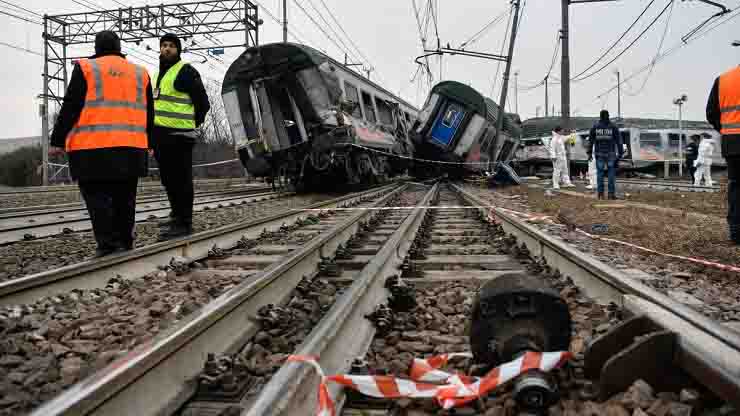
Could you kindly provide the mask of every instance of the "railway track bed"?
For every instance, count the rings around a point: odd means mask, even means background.
[[[75,208],[66,208],[51,210],[31,211],[7,214],[0,216],[0,245],[22,240],[28,240],[60,234],[68,234],[73,232],[91,230],[92,226],[86,208],[80,206]],[[195,198],[193,205],[193,211],[198,212],[206,210],[269,200],[292,195],[273,192],[227,191],[204,195]],[[139,222],[168,217],[170,211],[168,198],[157,198],[143,201],[137,203],[135,221]]]
[[[170,309],[173,305],[146,310],[148,320],[162,312],[174,319],[170,328],[122,355],[38,408],[36,414],[115,414],[252,415],[315,414],[319,378],[309,364],[285,361],[288,354],[316,357],[325,374],[385,374],[408,375],[409,359],[470,349],[467,329],[472,302],[481,285],[524,274],[551,282],[569,307],[573,322],[570,363],[550,375],[562,394],[553,414],[729,414],[721,399],[732,401],[740,397],[740,343],[738,335],[681,306],[621,272],[575,250],[518,219],[455,186],[446,189],[436,185],[430,189],[397,189],[362,205],[344,202],[316,223],[289,224],[287,217],[276,217],[247,229],[233,230],[219,247],[236,247],[229,253],[194,242],[185,247],[159,248],[162,253],[137,263],[124,259],[103,269],[108,276],[126,268],[129,277],[142,276],[131,265],[165,264],[173,252],[189,250],[195,253],[165,269],[152,271],[176,283],[202,291],[197,274],[215,276],[213,292],[198,313]],[[431,400],[369,400],[329,383],[328,390],[341,414],[440,414]],[[624,363],[648,382],[622,378],[608,389],[598,380],[604,357],[613,357],[615,343],[625,347],[658,334],[672,337],[671,349],[650,350],[644,355],[626,354]],[[513,386],[505,386],[493,396],[477,401],[455,414],[510,415],[515,405]],[[57,274],[48,284],[6,291],[2,300],[38,299],[44,292],[68,293],[63,280],[76,281]],[[680,369],[681,379],[634,365],[647,359],[661,362],[670,374]],[[642,322],[651,322],[637,339],[616,331]],[[476,372],[469,359],[450,361],[450,369]],[[120,281],[96,278],[95,287],[126,285]],[[11,307],[6,313],[21,314],[28,321],[26,310]],[[601,347],[602,361],[587,352]],[[611,400],[601,403],[606,390],[614,394]],[[293,212],[294,221],[298,216],[321,211]],[[723,413],[696,413],[721,408]],[[677,381],[668,390],[665,379]],[[104,304],[104,296],[94,300]]]

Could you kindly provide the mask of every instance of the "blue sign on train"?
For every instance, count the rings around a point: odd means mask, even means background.
[[[431,132],[431,138],[436,142],[445,146],[449,146],[466,113],[462,106],[454,102],[448,102],[446,105],[446,111],[440,112]]]

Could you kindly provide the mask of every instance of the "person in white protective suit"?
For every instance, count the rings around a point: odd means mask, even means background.
[[[569,137],[562,134],[562,128],[558,126],[554,130],[548,148],[550,158],[553,164],[553,189],[559,189],[561,181],[564,187],[574,187],[570,180],[568,163],[565,144]]]
[[[702,178],[705,180],[705,186],[713,186],[713,182],[711,176],[711,170],[712,158],[714,147],[709,136],[703,136],[699,146],[697,158],[694,162],[696,169],[694,180],[694,186],[700,186]]]
[[[595,158],[591,157],[588,163],[588,167],[587,176],[588,184],[586,185],[586,189],[596,189],[596,163]]]

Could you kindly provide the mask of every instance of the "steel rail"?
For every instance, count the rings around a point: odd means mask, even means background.
[[[36,193],[57,192],[76,192],[80,189],[75,185],[54,185],[52,186],[48,186],[26,187],[9,190],[0,190],[0,195]],[[195,185],[226,184],[231,184],[233,181],[236,185],[247,186],[251,185],[247,183],[243,183],[243,178],[234,178],[230,179],[222,179],[200,180],[193,181]],[[150,188],[164,188],[162,184],[158,181],[142,182],[140,181],[138,185],[139,190]]]
[[[193,394],[195,386],[194,380],[201,371],[208,353],[223,354],[238,351],[259,330],[259,324],[250,319],[265,304],[281,304],[286,301],[303,276],[315,272],[322,257],[331,253],[358,230],[360,220],[370,215],[371,211],[358,211],[328,231],[321,234],[280,261],[257,273],[147,343],[137,347],[105,368],[79,383],[34,411],[32,415],[56,416],[61,415],[98,415],[113,416],[173,414]],[[190,241],[190,252],[184,252],[191,260],[207,256],[203,250],[214,243],[214,234],[229,235],[229,239],[215,241],[225,248],[232,247],[241,236],[257,237],[265,226],[276,231],[284,221],[298,218],[301,212],[291,211],[266,220],[227,227],[201,234],[199,242]],[[370,195],[377,196],[384,194],[374,205],[383,205],[405,186],[393,185],[313,205],[329,208]],[[153,265],[159,263],[160,255],[139,253],[146,258],[128,259],[123,262],[146,261]],[[182,250],[187,242],[179,241]],[[166,247],[160,247],[163,252],[170,253]]]
[[[84,202],[73,202],[71,203],[49,205],[31,206],[12,208],[0,209],[0,220],[34,215],[55,214],[59,214],[78,211],[85,211],[86,209]],[[241,194],[246,195],[264,193],[271,193],[271,187],[261,187],[263,188],[244,189],[236,190],[210,191],[194,192],[195,199],[222,195]],[[168,201],[167,195],[148,195],[137,199],[137,206],[143,204],[150,204]]]
[[[36,237],[44,237],[61,233],[66,228],[76,231],[83,231],[93,229],[87,212],[83,211],[75,218],[54,219],[51,221],[22,223],[16,218],[15,223],[0,225],[0,244],[10,243],[24,239],[25,234],[32,234]],[[292,193],[285,193],[269,192],[261,194],[251,194],[227,197],[213,200],[194,201],[193,207],[194,211],[199,211],[199,208],[216,208],[219,204],[241,202],[239,203],[257,202],[266,199],[272,199],[296,195]],[[147,221],[151,215],[161,218],[166,216],[170,209],[169,204],[160,203],[160,207],[138,209],[135,214],[137,222]]]
[[[210,249],[215,245],[222,248],[232,247],[243,236],[259,235],[264,229],[275,226],[280,226],[307,214],[291,209],[283,211],[260,219],[233,224],[197,233],[190,236],[145,246],[128,252],[124,252],[15,279],[0,283],[0,305],[10,305],[32,302],[39,298],[80,288],[84,289],[104,287],[110,277],[119,275],[125,278],[136,278],[156,270],[158,266],[166,264],[174,257],[197,259],[206,257]],[[304,207],[308,209],[325,209],[347,201],[391,189],[395,184],[341,197]]]
[[[387,292],[384,288],[385,278],[400,273],[400,268],[415,238],[416,233],[423,219],[423,206],[428,206],[438,192],[440,186],[436,183],[427,193],[369,263],[356,276],[352,284],[335,303],[322,320],[296,350],[295,354],[319,357],[320,366],[329,374],[339,374],[347,372],[353,359],[365,355],[371,344],[375,331],[373,324],[364,317],[373,311],[376,306],[386,300]],[[256,400],[244,414],[248,416],[312,415],[317,407],[316,394],[319,380],[314,371],[304,364],[287,363],[275,374]],[[334,385],[329,385],[330,392],[338,404],[343,402],[342,389]]]
[[[613,268],[585,253],[496,207],[478,209],[487,216],[490,211],[499,219],[505,232],[515,237],[520,244],[525,244],[532,256],[546,259],[549,265],[564,275],[569,277],[591,297],[603,303],[613,302],[634,315],[645,315],[679,335],[678,353],[675,359],[677,364],[719,396],[740,407],[740,334],[721,325],[632,278],[628,273]],[[469,202],[477,206],[486,207],[491,205],[455,185],[450,186]]]

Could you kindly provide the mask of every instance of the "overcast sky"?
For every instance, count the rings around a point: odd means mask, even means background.
[[[632,117],[678,118],[672,99],[682,94],[688,94],[688,101],[684,107],[684,119],[703,120],[706,100],[713,81],[718,74],[740,63],[740,49],[729,46],[733,40],[740,40],[740,18],[734,18],[706,35],[693,41],[656,65],[648,79],[649,70],[632,78],[622,89],[622,115]],[[370,77],[416,105],[423,103],[427,90],[426,82],[410,82],[417,69],[414,58],[423,53],[411,0],[324,0],[375,70]],[[518,110],[524,119],[544,114],[544,88],[524,89],[542,80],[550,64],[561,19],[560,0],[528,0],[516,44],[513,68],[519,72]],[[4,58],[0,70],[5,105],[0,117],[3,127],[0,137],[15,137],[41,134],[37,95],[42,87],[43,60],[41,56],[0,45],[0,54]],[[571,74],[576,75],[592,63],[633,22],[650,0],[622,0],[613,2],[572,5],[571,10]],[[595,116],[602,107],[617,115],[617,91],[600,98],[595,98],[616,84],[616,70],[620,70],[624,79],[651,62],[655,55],[669,15],[667,11],[649,32],[618,60],[595,76],[572,85],[571,115]],[[456,47],[509,7],[509,0],[433,0],[438,2],[438,31],[441,42]],[[442,61],[442,79],[464,81],[490,97],[498,63],[494,61],[446,55]],[[698,1],[675,0],[663,46],[664,52],[681,43],[681,37],[718,10]],[[41,27],[0,14],[0,40],[33,51],[42,53]],[[344,55],[306,17],[293,0],[288,0],[290,26],[301,39],[342,61]],[[90,10],[71,0],[8,0],[40,14],[60,14]],[[507,20],[503,20],[467,50],[499,54]],[[221,80],[226,69],[239,52],[234,49],[228,51],[223,63],[213,61],[197,66],[207,79]],[[619,52],[657,16],[669,0],[656,0],[641,21],[614,51]],[[263,44],[282,40],[281,27],[261,10],[265,23],[261,28],[260,39]],[[550,85],[550,105],[560,109],[560,84]],[[150,62],[156,62],[156,54],[142,46],[129,45],[138,57],[148,54]],[[326,19],[332,21],[318,0],[296,0],[315,16],[311,1],[323,11]],[[266,0],[259,3],[277,16],[281,0]],[[114,0],[82,0],[108,8],[119,7]],[[435,83],[440,80],[439,60],[435,57],[430,60]],[[91,55],[93,46],[71,49],[70,54]],[[498,103],[503,69],[502,64],[493,97]],[[117,0],[121,3],[137,6],[161,2]],[[234,43],[242,39],[237,35],[223,35],[224,44]],[[718,0],[733,9],[740,6],[740,0]],[[430,25],[428,44],[436,45],[433,25]],[[516,101],[512,82],[509,102],[513,111]],[[559,58],[551,76],[560,78]],[[156,49],[158,42],[151,39],[147,44]],[[185,59],[198,61],[198,57],[186,54]],[[0,11],[11,12],[7,6],[0,4]],[[428,0],[415,0],[420,6]]]

